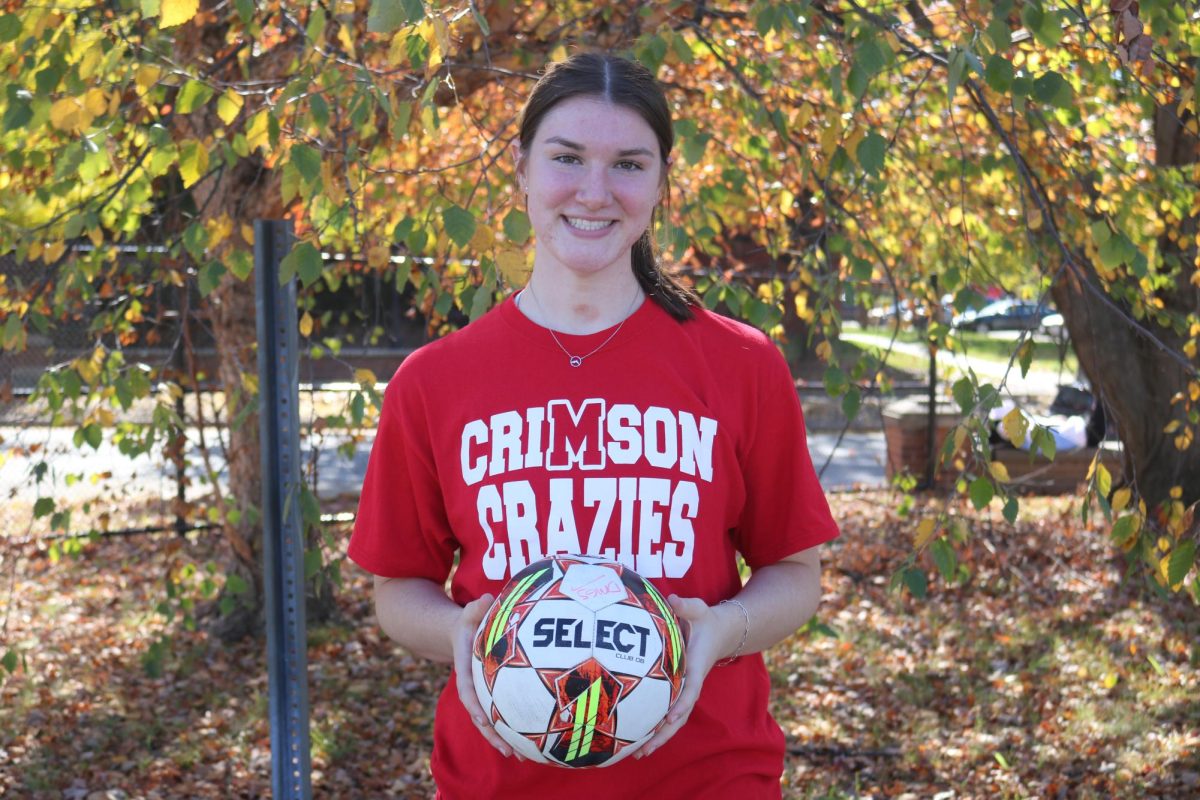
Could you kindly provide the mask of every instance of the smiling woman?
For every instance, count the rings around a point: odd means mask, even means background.
[[[418,655],[454,664],[454,677],[439,701],[431,766],[441,798],[686,798],[779,798],[785,739],[768,712],[769,679],[759,652],[791,634],[812,615],[820,595],[818,545],[838,535],[807,452],[802,412],[787,364],[763,333],[711,313],[657,259],[651,234],[655,212],[667,191],[673,133],[667,98],[651,74],[634,62],[610,55],[584,54],[550,66],[534,88],[521,117],[515,169],[536,238],[533,271],[526,287],[475,322],[406,358],[388,388],[348,554],[375,577],[376,610],[383,631]],[[652,580],[688,628],[684,687],[663,725],[645,738],[612,744],[616,763],[602,771],[561,771],[525,760],[499,735],[469,676],[472,639],[496,592],[530,563],[563,553],[617,560]],[[744,586],[738,567],[739,555],[753,572]],[[550,732],[538,751],[554,750]],[[571,694],[563,705],[566,714],[579,698]]]

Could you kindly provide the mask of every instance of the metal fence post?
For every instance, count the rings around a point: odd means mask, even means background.
[[[304,561],[304,540],[299,501],[300,469],[298,402],[298,329],[295,278],[279,285],[279,263],[291,248],[292,232],[290,221],[256,220],[254,224],[261,448],[263,489],[264,581],[267,634],[272,761],[272,793],[275,800],[307,800],[311,799],[309,717],[307,678]]]

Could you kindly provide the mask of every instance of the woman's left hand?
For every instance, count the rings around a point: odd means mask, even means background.
[[[743,634],[743,616],[732,605],[710,606],[699,598],[681,598],[673,593],[668,599],[677,616],[689,631],[687,639],[686,662],[683,690],[668,714],[665,722],[655,735],[634,753],[634,758],[643,758],[652,754],[675,734],[687,721],[700,695],[702,686],[709,672],[716,663],[735,649]]]

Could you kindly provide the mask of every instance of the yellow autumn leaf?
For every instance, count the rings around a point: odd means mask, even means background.
[[[926,517],[919,522],[917,527],[914,539],[914,547],[917,551],[923,549],[934,536],[937,530],[936,521],[933,517]]]
[[[48,264],[56,262],[62,256],[66,249],[66,243],[61,241],[58,241],[45,245],[41,255],[44,262]]]
[[[1178,419],[1170,421],[1164,428],[1163,432],[1168,435],[1173,433],[1180,428],[1181,423]]]
[[[231,124],[240,112],[244,104],[244,98],[234,90],[230,89],[223,94],[218,100],[217,105],[217,112],[222,121],[227,125]]]
[[[956,227],[962,224],[963,220],[963,215],[961,206],[954,206],[949,210],[948,217],[948,224],[952,227]]]
[[[496,244],[496,235],[494,230],[485,224],[478,223],[468,246],[476,251],[490,251]]]
[[[246,129],[245,135],[248,146],[251,152],[260,147],[264,147],[269,145],[269,134],[268,111],[264,109],[252,118]]]
[[[969,434],[965,426],[960,425],[955,428],[954,435],[954,452],[961,452]]]
[[[514,286],[524,285],[530,271],[524,252],[514,248],[507,248],[500,251],[496,257],[496,264],[501,274],[509,285]]]
[[[992,475],[998,482],[1005,483],[1010,481],[1009,474],[1006,465],[998,461],[994,461],[989,464],[989,470]]]
[[[390,262],[391,256],[391,248],[385,243],[381,243],[368,248],[366,253],[368,266],[374,269],[382,269]]]
[[[53,127],[67,132],[78,133],[90,127],[93,117],[79,97],[64,97],[53,103],[50,110],[50,119]]]
[[[820,360],[827,362],[832,358],[832,344],[826,340],[818,344],[815,351]]]
[[[1101,496],[1107,497],[1110,493],[1112,480],[1109,470],[1102,464],[1097,463],[1095,475],[1096,477],[1096,487]]]
[[[248,372],[243,372],[240,377],[243,388],[249,393],[253,395],[257,395],[259,386],[258,381],[258,377],[256,374]]]
[[[306,310],[300,319],[298,325],[298,330],[301,336],[306,337],[311,336],[314,325],[314,321],[310,312]]]
[[[215,247],[227,238],[232,233],[233,227],[233,222],[228,213],[222,213],[220,217],[208,221],[205,226],[208,234],[208,247]]]
[[[1028,217],[1028,227],[1032,230],[1037,230],[1041,228],[1043,224],[1043,217],[1041,211],[1036,208],[1031,208]]]
[[[1028,429],[1028,421],[1019,409],[1014,408],[1003,417],[1001,424],[1006,438],[1015,445],[1022,446],[1025,442]]]
[[[1128,505],[1131,498],[1131,490],[1126,487],[1115,492],[1111,503],[1112,511],[1119,512],[1125,509]]]
[[[191,20],[196,14],[199,8],[199,0],[161,0],[160,11],[160,28],[166,28],[181,25]]]
[[[1193,432],[1191,427],[1187,427],[1179,435],[1174,438],[1174,443],[1176,448],[1181,451],[1186,450],[1193,444]]]
[[[196,183],[207,171],[209,164],[209,157],[207,147],[199,146],[187,151],[184,156],[181,156],[179,168],[184,187],[189,187]]]
[[[335,174],[333,170],[333,164],[328,160],[323,160],[321,167],[322,187],[326,198],[336,206],[342,206],[346,200],[346,186],[344,179]]]
[[[90,113],[93,118],[104,114],[108,109],[109,103],[109,99],[106,93],[100,88],[94,87],[87,91],[84,100],[84,107]]]
[[[161,75],[161,69],[155,66],[149,65],[143,65],[138,67],[135,73],[135,83],[139,91],[139,94],[144,93],[154,86]]]
[[[354,378],[355,382],[360,384],[373,386],[378,383],[378,379],[376,375],[372,370],[364,368],[355,369]]]

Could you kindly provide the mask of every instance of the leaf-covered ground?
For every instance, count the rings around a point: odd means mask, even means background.
[[[1016,528],[998,518],[972,522],[973,540],[958,551],[971,576],[965,586],[949,587],[934,579],[924,602],[888,590],[888,578],[910,549],[911,525],[896,516],[897,497],[876,491],[833,496],[845,535],[827,551],[821,621],[836,633],[800,635],[768,652],[777,715],[790,744],[784,792],[788,798],[1194,797],[1200,794],[1200,614],[1185,598],[1159,598],[1120,581],[1124,563],[1114,557],[1100,528],[1082,525],[1072,500],[1029,500]],[[165,599],[166,576],[201,567],[184,585],[198,587],[219,550],[212,539],[140,536],[94,543],[54,564],[44,549],[0,540],[2,652],[15,647],[24,663],[0,685],[0,796],[19,798],[248,798],[269,796],[269,738],[263,644],[253,641],[227,648],[203,633],[169,626],[155,607]],[[380,637],[372,618],[366,577],[348,565],[339,623],[310,631],[310,661],[314,795],[331,798],[429,797],[432,793],[427,774],[433,701],[446,676],[444,668],[414,660]],[[24,531],[20,507],[2,511],[4,531]]]

